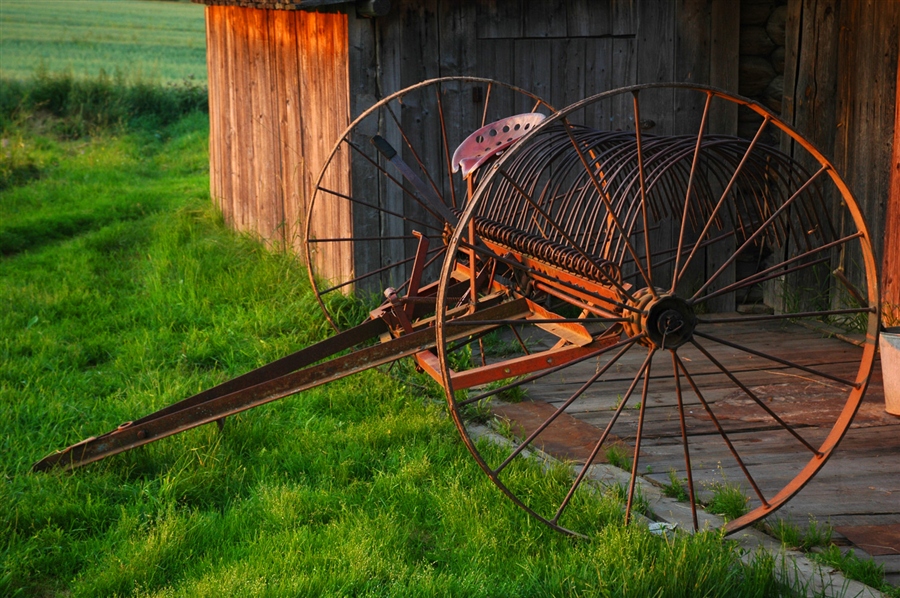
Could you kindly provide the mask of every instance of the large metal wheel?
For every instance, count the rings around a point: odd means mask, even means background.
[[[305,243],[307,261],[312,285],[328,320],[337,330],[355,324],[337,313],[347,304],[341,299],[351,294],[374,307],[385,299],[380,293],[389,286],[402,295],[411,275],[420,234],[429,240],[424,280],[436,280],[450,228],[446,220],[454,221],[465,205],[468,185],[458,174],[454,175],[451,159],[457,146],[473,131],[485,124],[513,114],[533,112],[549,113],[553,111],[544,101],[527,91],[493,80],[469,77],[450,77],[425,81],[383,98],[353,121],[334,146],[316,182],[308,209]]]
[[[637,86],[593,96],[554,114],[480,174],[481,182],[448,243],[437,304],[438,353],[450,411],[470,451],[493,482],[515,502],[549,526],[576,534],[591,526],[580,509],[600,476],[603,461],[619,462],[631,471],[625,519],[636,509],[635,478],[642,473],[665,482],[670,474],[683,481],[697,526],[696,509],[723,474],[748,495],[747,513],[726,523],[728,533],[745,527],[785,504],[822,468],[847,430],[866,389],[874,359],[878,325],[876,270],[870,240],[859,206],[833,166],[809,142],[759,105],[716,89],[674,84]],[[507,301],[527,299],[547,311],[493,322],[493,336],[449,341],[460,313],[476,313],[480,302],[505,286]],[[490,272],[492,283],[475,296],[449,296],[458,271],[471,271],[473,255],[476,270]],[[542,452],[569,459],[572,477],[565,484],[542,475],[536,459]],[[754,131],[747,139],[718,135],[739,120]],[[485,420],[492,420],[506,444],[479,438]],[[809,347],[809,334],[832,346],[827,361]],[[500,360],[509,364],[500,380],[485,367]],[[835,334],[856,340],[856,346],[832,338]]]

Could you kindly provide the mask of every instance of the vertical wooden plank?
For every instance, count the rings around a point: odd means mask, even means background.
[[[796,81],[800,67],[799,63],[802,13],[803,9],[803,0],[788,0],[786,19],[785,38],[784,88],[782,102],[782,118],[789,123],[794,123],[796,109],[795,105]],[[780,143],[781,151],[792,155],[793,143],[787,136],[782,136]]]
[[[841,6],[841,31],[846,33],[846,39],[842,39],[839,86],[841,91],[840,121],[843,133],[837,140],[836,157],[846,181],[860,203],[871,231],[876,260],[882,259],[884,235],[878,233],[883,229],[886,210],[885,200],[889,196],[892,147],[891,138],[884,134],[893,125],[894,115],[891,105],[896,96],[894,77],[884,75],[896,72],[898,37],[897,29],[900,25],[897,3],[884,4],[859,2]],[[853,282],[862,283],[862,276],[853,270],[860,270],[860,257],[848,252],[842,265]]]
[[[611,7],[611,13],[612,35],[617,36],[632,36],[636,34],[638,29],[638,0],[609,0]]]
[[[485,0],[477,3],[478,9],[477,26],[476,31],[478,39],[517,38],[523,37],[524,28],[523,21],[523,5],[526,0]]]
[[[586,98],[608,90],[612,88],[613,64],[613,38],[609,37],[585,39],[584,93]],[[609,99],[594,103],[584,111],[585,125],[602,130],[609,130],[612,119],[612,109]]]
[[[304,231],[301,226],[303,218],[304,193],[302,173],[303,155],[300,112],[301,107],[299,69],[296,40],[297,36],[297,11],[271,11],[271,35],[276,77],[276,99],[278,142],[277,152],[280,164],[280,178],[278,182],[282,201],[283,234],[285,246],[301,254]]]
[[[397,116],[407,137],[415,147],[415,155],[406,143],[400,143],[396,148],[403,147],[403,158],[430,187],[432,182],[443,180],[442,152],[439,117],[435,99],[431,91],[423,91],[413,94],[403,103]],[[439,38],[438,19],[438,0],[422,0],[404,4],[402,10],[401,54],[402,58],[401,84],[404,88],[424,80],[440,76],[440,53],[427,50]],[[403,199],[403,214],[425,223],[430,220],[423,206],[407,194]],[[403,255],[396,258],[401,259],[414,255],[418,242],[411,237],[404,242]],[[410,235],[414,227],[409,223],[403,234]],[[418,167],[418,159],[426,166],[424,171]]]
[[[519,84],[515,75],[515,40],[509,39],[488,39],[477,41],[477,50],[478,62],[482,71],[481,75],[515,85]],[[492,104],[497,110],[509,115],[514,114],[521,109],[521,106],[500,106],[492,99]]]
[[[678,0],[676,4],[675,19],[675,80],[681,82],[704,84],[709,84],[710,60],[710,8],[708,0]],[[700,94],[675,92],[674,97],[674,112],[673,133],[678,134],[694,135],[698,131],[704,103]]]
[[[872,90],[872,65],[860,62],[874,59],[869,45],[878,45],[873,36],[873,24],[867,22],[862,3],[841,3],[835,7],[834,19],[840,32],[840,52],[827,63],[836,72],[834,76],[837,100],[834,120],[839,124],[839,130],[826,138],[832,145],[826,145],[825,154],[834,156],[835,164],[859,203],[865,216],[870,198],[870,178],[872,134],[870,117],[866,113]],[[844,273],[852,282],[858,282],[854,266],[860,260],[859,253],[854,246],[849,246],[841,255],[843,263],[833,262],[833,267],[844,267]],[[797,114],[795,120],[804,125],[803,132],[815,142],[821,142],[821,133],[813,131],[808,132],[808,125],[801,120],[801,108],[798,102]],[[872,244],[877,247],[880,235],[872,235]]]
[[[552,44],[551,40],[525,39],[514,40],[514,80],[515,84],[533,93],[549,102],[554,106],[559,106],[563,100],[562,90],[552,89],[550,75],[557,66],[552,63]],[[516,107],[516,112],[528,112],[531,107],[531,102],[520,98]]]
[[[335,108],[328,130],[328,141],[325,147],[327,152],[347,127],[350,122],[349,97],[349,78],[348,15],[344,13],[331,13],[326,20],[329,24],[333,54],[329,61],[330,69],[330,78],[325,80],[332,82],[331,88],[324,91],[328,99],[321,105],[328,105],[326,102],[332,102]],[[344,205],[338,214],[341,230],[350,235],[353,229],[352,212],[350,206]],[[350,193],[350,163],[346,157],[341,160],[339,187],[346,193]],[[341,265],[342,271],[353,272],[353,257],[352,248],[348,247],[341,253]]]
[[[274,159],[275,145],[273,138],[275,128],[269,61],[267,10],[261,9],[247,9],[248,27],[249,57],[248,72],[250,79],[250,132],[253,149],[252,168],[254,174],[250,190],[251,216],[253,221],[249,225],[249,230],[265,241],[273,240],[277,225],[275,204],[280,202],[273,184],[277,167]]]
[[[636,38],[613,38],[611,42],[612,57],[610,85],[609,90],[632,85],[640,81],[639,66],[639,55],[637,49],[639,44]],[[633,130],[633,103],[630,95],[624,94],[617,94],[610,103],[609,129],[618,131]]]
[[[205,19],[207,46],[207,64],[209,95],[210,129],[209,140],[210,168],[210,194],[213,201],[220,209],[224,191],[223,180],[222,157],[224,133],[222,119],[224,107],[222,103],[220,94],[227,84],[221,75],[221,66],[224,59],[220,42],[223,34],[219,17],[221,12],[219,7],[207,6],[205,10]]]
[[[663,82],[673,81],[675,77],[675,44],[674,40],[675,24],[675,4],[670,2],[659,3],[652,0],[637,0],[637,16],[638,28],[636,42],[637,79],[642,83]],[[641,98],[641,118],[656,122],[653,134],[672,134],[675,129],[672,121],[673,105],[673,98],[660,93],[653,93]],[[621,104],[622,116],[633,122],[631,101]]]
[[[232,147],[231,130],[232,117],[231,92],[234,83],[231,74],[231,64],[233,60],[233,49],[229,7],[210,7],[210,14],[215,17],[211,20],[218,40],[218,48],[217,53],[220,59],[216,64],[217,78],[221,83],[215,91],[219,102],[220,108],[217,120],[219,129],[218,137],[219,151],[219,165],[222,194],[218,200],[225,222],[230,224],[234,222],[233,206],[234,186],[231,156]]]
[[[249,102],[246,92],[247,88],[246,65],[248,60],[246,22],[244,10],[238,7],[230,7],[229,44],[233,50],[229,53],[233,58],[229,69],[233,85],[230,89],[230,100],[229,104],[231,149],[230,156],[232,176],[232,224],[238,230],[246,230],[245,207],[244,203],[248,194],[252,153],[252,147],[246,134],[249,130],[246,114],[246,107]]]
[[[488,71],[482,73],[478,58],[478,42],[476,34],[477,10],[475,3],[465,2],[449,2],[442,0],[438,2],[438,29],[440,36],[439,72],[441,76],[467,75],[496,77],[495,73]],[[456,148],[470,133],[479,128],[483,111],[485,86],[481,86],[481,98],[473,91],[474,83],[441,85],[441,105],[444,115],[444,126],[448,141],[448,152],[452,155]],[[459,174],[453,175],[445,166],[442,170],[441,191],[452,202],[455,195],[458,207],[464,203],[466,190],[465,184]],[[442,164],[449,160],[442,154]]]
[[[527,38],[565,37],[567,33],[567,0],[548,0],[543,2],[524,2],[522,8],[523,36]]]
[[[798,57],[794,96],[794,125],[804,132],[808,139],[828,155],[833,155],[835,146],[837,87],[837,70],[839,46],[838,42],[842,34],[837,18],[837,0],[804,0],[800,36],[803,41]],[[846,53],[848,45],[841,45],[841,54]]]
[[[378,101],[380,66],[381,58],[377,53],[379,46],[376,42],[376,28],[384,19],[355,18],[351,15],[348,19],[348,44],[353,50],[348,53],[349,75],[348,83],[351,118],[355,118]],[[362,157],[353,153],[348,158],[351,176],[351,194],[355,196],[363,196],[374,203],[378,203],[378,191],[373,171]],[[379,267],[381,258],[380,243],[374,242],[355,242],[353,249],[354,272],[369,272]],[[351,208],[353,238],[374,238],[379,236],[379,220],[367,217]],[[358,131],[369,139],[378,132],[374,129]],[[357,141],[357,145],[364,147],[368,145]]]
[[[643,83],[673,81],[676,77],[676,59],[677,55],[676,36],[677,4],[672,2],[658,3],[651,0],[637,0],[637,21],[638,25],[636,55],[638,80]],[[623,97],[617,111],[621,112],[623,120],[627,114],[628,126],[622,129],[634,131],[636,126],[641,126],[641,132],[656,135],[671,135],[678,131],[678,125],[675,121],[674,92],[662,89],[641,91],[639,98],[641,124],[634,122],[634,106],[631,97]],[[663,247],[674,246],[677,224],[670,220],[662,220],[656,224],[654,235]],[[652,273],[656,286],[666,287],[670,284],[671,274],[656,266]],[[640,238],[632,237],[637,253],[644,255],[644,241]],[[641,278],[636,276],[630,279],[640,287],[647,283]],[[655,191],[648,188],[648,194],[652,195]]]
[[[402,89],[403,57],[403,32],[404,16],[401,10],[392,10],[387,18],[376,20],[377,36],[380,46],[379,63],[381,67],[379,74],[380,89],[382,97]],[[380,242],[379,253],[375,264],[379,266],[394,263],[403,258],[405,251],[403,240],[387,239]],[[396,186],[383,184],[377,189],[379,206],[396,213],[403,211],[403,198]],[[378,224],[379,234],[383,237],[392,237],[405,234],[396,218],[383,218]],[[386,275],[379,281],[373,281],[371,291],[376,292],[394,283]],[[392,136],[384,130],[379,131],[394,148],[399,147],[399,135]],[[385,160],[379,154],[376,158],[382,167],[386,166]]]
[[[551,71],[551,85],[560,104],[553,104],[561,108],[567,106],[586,97],[585,91],[586,79],[585,73],[586,65],[586,53],[587,39],[559,39],[551,41],[551,62],[557,67]]]
[[[320,13],[302,12],[298,18],[298,50],[301,78],[302,118],[304,158],[303,175],[307,197],[335,141],[349,123],[349,91],[347,35],[347,15],[340,13]],[[352,235],[351,211],[347,202],[327,202],[311,224],[321,234],[336,237],[348,237]],[[323,253],[320,271],[328,277],[349,277],[353,268],[352,246],[348,243],[329,244],[329,250]],[[346,153],[339,154],[322,183],[328,188],[344,194],[350,193],[350,165]]]
[[[217,77],[220,82],[215,92],[220,107],[217,116],[218,128],[219,164],[221,187],[221,196],[219,204],[226,222],[233,223],[234,219],[233,207],[234,197],[234,184],[231,158],[233,141],[232,136],[232,114],[231,90],[233,86],[232,72],[233,52],[233,44],[229,44],[230,34],[230,28],[228,9],[224,7],[216,7],[215,13],[218,43],[216,52],[219,58],[216,69]]]
[[[481,72],[477,54],[477,9],[475,3],[440,0],[437,5],[438,31],[440,52],[438,56],[439,64],[439,73],[442,77],[463,75],[493,77],[492,71],[487,70]]]
[[[900,325],[900,57],[898,57],[898,65],[896,69],[895,88],[893,144],[890,168],[890,185],[883,228],[884,234],[884,247],[881,272],[882,288],[881,292],[882,310],[882,322],[891,325]],[[869,232],[878,234],[877,230]]]
[[[596,37],[612,35],[612,2],[588,0],[569,0],[566,8],[567,28],[567,36],[572,37]]]
[[[301,104],[300,105],[301,145],[303,149],[303,161],[300,175],[304,200],[311,197],[316,174],[321,163],[319,152],[324,139],[320,139],[319,130],[321,111],[316,108],[317,95],[315,87],[317,83],[321,83],[321,74],[316,69],[315,55],[319,52],[318,35],[315,26],[315,14],[297,10],[295,23],[296,33],[295,43],[297,49]],[[330,202],[323,203],[322,209],[310,215],[313,219],[308,226],[323,237],[340,237],[340,232],[332,227],[332,220]],[[322,260],[317,270],[327,278],[340,275],[335,269],[330,253],[341,248],[328,246],[318,257]],[[308,205],[302,205],[301,214],[307,214]],[[306,228],[306,222],[301,227]]]
[[[275,27],[275,13],[283,11],[267,10],[265,16],[267,98],[267,109],[269,113],[265,120],[269,126],[270,160],[272,171],[269,176],[269,183],[271,202],[271,221],[273,228],[271,238],[272,244],[282,251],[286,250],[288,237],[285,216],[285,194],[283,169],[284,165],[283,154],[285,147],[281,132],[281,106],[284,97],[283,90],[284,73],[278,62],[277,45]]]
[[[799,78],[805,67],[800,62],[803,44],[803,23],[805,16],[805,0],[789,0],[786,17],[785,36],[784,88],[783,92],[781,117],[796,128],[797,102],[796,98],[799,91]],[[782,310],[783,280],[779,278],[763,284],[763,303],[778,310]],[[794,155],[794,143],[787,135],[781,135],[779,142],[780,150],[789,155]]]

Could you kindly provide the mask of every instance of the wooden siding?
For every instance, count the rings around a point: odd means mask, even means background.
[[[661,3],[654,0],[553,0],[547,3],[518,0],[463,2],[452,0],[400,0],[388,16],[374,20],[350,18],[351,113],[360,114],[378,98],[429,78],[463,75],[491,78],[527,89],[559,108],[598,93],[637,83],[679,81],[709,84],[736,92],[738,87],[739,13],[728,0],[681,0]],[[673,93],[642,105],[641,119],[655,123],[651,132],[657,134],[697,133],[703,106],[698,101],[686,102],[684,95]],[[594,122],[583,123],[599,128],[633,130],[633,107],[630,97],[622,97],[594,113]],[[365,270],[409,256],[411,249],[384,243],[381,256],[371,252],[355,256],[356,264]],[[709,124],[715,133],[733,134],[737,133],[737,109]],[[700,274],[717,269],[727,256],[718,254],[694,261]],[[734,310],[734,296],[725,295],[710,307],[717,310]],[[413,125],[406,131],[422,136],[422,144],[438,130]],[[452,130],[471,120],[459,113],[447,125]],[[448,130],[449,137],[461,140],[471,131]],[[355,223],[358,234],[372,234],[366,223]],[[436,107],[409,109],[436,115]],[[510,113],[527,111],[531,106],[510,107]],[[675,234],[675,226],[661,234]],[[472,109],[461,102],[460,110]]]
[[[355,116],[371,104],[371,100],[428,78],[458,75],[489,77],[528,89],[559,108],[597,93],[640,82],[683,81],[710,84],[737,92],[738,14],[727,0],[682,0],[660,3],[655,0],[554,0],[550,2],[531,2],[524,0],[496,0],[481,2],[462,2],[451,0],[397,1],[390,15],[376,20],[350,19],[353,52],[351,70],[353,94],[350,107]],[[657,108],[672,131],[686,127],[683,112],[699,108],[676,106],[674,97],[671,103]],[[736,130],[736,113],[733,123],[722,123],[721,132]]]
[[[336,139],[349,123],[348,24],[347,14],[266,10],[228,6],[207,6],[206,10],[210,103],[210,162],[211,194],[220,206],[227,222],[237,229],[254,234],[271,243],[300,250],[308,192]],[[339,226],[348,226],[350,214],[328,215]],[[347,189],[348,181],[330,181],[333,189]]]
[[[350,119],[387,94],[428,78],[453,75],[486,76],[527,88],[560,107],[592,94],[637,82],[688,81],[738,89],[739,14],[729,0],[682,0],[660,3],[654,0],[557,0],[542,3],[519,0],[464,2],[453,0],[398,0],[388,17],[364,20],[351,13],[266,10],[228,6],[207,6],[211,123],[211,190],[230,224],[276,244],[300,250],[310,189],[335,140]],[[900,252],[900,235],[886,231],[894,145],[900,4],[856,0],[791,0],[788,9],[783,116],[832,158],[863,206],[879,260]],[[653,134],[694,133],[701,106],[683,104],[676,95],[642,107],[642,118],[655,123]],[[368,224],[351,221],[351,213],[324,214],[322,226],[338,232],[363,231]],[[347,272],[356,260],[393,260],[406,255],[351,256],[349,251],[331,252],[335,270]],[[631,106],[613,106],[597,126],[631,128]],[[886,300],[900,304],[895,260],[885,262]],[[714,132],[735,133],[738,119],[736,110],[710,125]],[[335,189],[349,189],[350,172],[345,180],[328,182]],[[716,268],[716,256],[709,256],[704,268]],[[728,299],[713,309],[732,309]],[[890,252],[883,249],[885,239],[893,239]]]

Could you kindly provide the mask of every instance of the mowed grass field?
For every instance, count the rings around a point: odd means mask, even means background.
[[[0,78],[26,79],[40,70],[55,73],[68,71],[79,77],[97,77],[102,71],[111,76],[118,73],[131,80],[139,79],[170,83],[192,78],[201,83],[206,82],[204,6],[192,3],[143,0],[3,0],[0,4]]]

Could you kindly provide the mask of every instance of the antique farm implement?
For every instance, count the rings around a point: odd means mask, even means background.
[[[875,267],[870,242],[859,207],[832,165],[795,131],[754,103],[715,89],[684,85],[646,85],[603,93],[557,111],[529,92],[482,78],[447,78],[423,82],[386,98],[358,117],[337,143],[316,182],[307,220],[306,256],[317,297],[337,334],[325,341],[135,421],[46,457],[34,469],[73,468],[357,372],[409,356],[445,389],[449,409],[467,447],[490,478],[516,503],[555,529],[578,532],[576,511],[595,464],[607,459],[610,446],[625,452],[632,472],[626,514],[632,509],[636,476],[648,466],[668,465],[684,478],[695,520],[701,475],[722,462],[750,494],[750,512],[726,525],[733,532],[771,513],[798,492],[824,464],[848,428],[864,394],[874,360],[878,313]],[[582,452],[573,456],[572,480],[547,509],[540,476],[517,476],[547,446],[546,438],[577,420],[596,432]],[[783,337],[796,325],[857,334],[858,347],[847,344],[837,365],[821,365]],[[368,320],[346,327],[335,309],[351,293],[361,302],[377,296]],[[483,443],[472,432],[490,419],[506,418],[506,443]],[[790,467],[767,468],[767,453],[795,451]],[[748,139],[720,134],[738,120],[755,123]],[[516,418],[516,409],[538,418]]]

